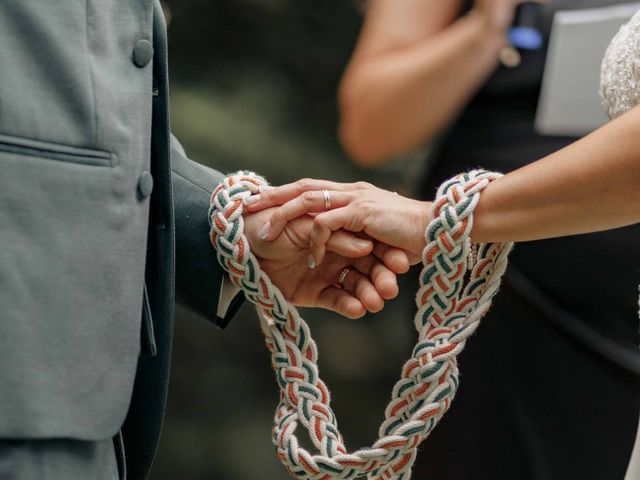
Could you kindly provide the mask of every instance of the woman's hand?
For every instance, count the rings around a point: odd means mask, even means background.
[[[294,183],[278,187],[265,189],[261,194],[246,199],[246,210],[255,211],[274,206],[281,205],[264,225],[260,231],[260,235],[266,242],[275,239],[290,221],[308,214],[314,214],[314,223],[310,235],[311,255],[309,259],[309,265],[312,269],[323,261],[331,233],[342,229],[352,232],[364,234],[393,248],[387,250],[383,255],[384,263],[397,272],[408,269],[408,265],[397,265],[407,258],[411,264],[419,262],[425,243],[424,233],[429,219],[430,203],[410,199],[363,182],[348,184],[319,180],[305,179]],[[324,190],[328,192],[329,202],[325,200]],[[399,255],[398,249],[402,249],[406,255]]]

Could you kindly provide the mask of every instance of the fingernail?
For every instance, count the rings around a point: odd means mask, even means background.
[[[243,201],[245,205],[249,206],[257,204],[260,199],[260,196],[258,195],[252,195],[254,196],[245,197]]]
[[[308,258],[308,266],[310,269],[314,269],[316,266],[315,257],[314,259],[313,255],[310,255]]]
[[[364,250],[370,247],[370,242],[366,240],[362,239],[354,239],[353,241],[353,245],[359,250]]]
[[[271,229],[271,225],[270,222],[266,222],[260,230],[258,234],[259,238],[263,240],[265,240],[267,237]]]

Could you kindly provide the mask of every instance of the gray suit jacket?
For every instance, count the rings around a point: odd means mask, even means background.
[[[130,478],[144,478],[152,461],[163,415],[169,367],[175,275],[177,295],[214,322],[222,274],[208,241],[206,215],[209,195],[222,175],[189,161],[169,132],[166,33],[159,4],[151,0],[3,0],[0,4],[0,396],[0,438],[64,438],[100,440],[123,433]]]

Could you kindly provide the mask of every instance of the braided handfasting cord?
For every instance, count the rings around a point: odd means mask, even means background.
[[[225,178],[212,194],[209,216],[211,241],[217,251],[218,259],[233,281],[257,307],[262,328],[280,389],[280,401],[276,411],[272,438],[280,459],[292,476],[306,480],[354,479],[364,477],[374,480],[409,479],[419,443],[426,438],[449,407],[458,387],[457,355],[463,350],[467,339],[475,331],[498,289],[512,244],[479,244],[476,256],[472,259],[470,235],[473,224],[473,214],[481,192],[498,174],[475,169],[441,184],[432,208],[432,219],[426,231],[427,244],[422,257],[424,266],[416,299],[418,310],[415,319],[418,341],[395,386],[379,432],[380,437],[372,446],[348,454],[331,408],[329,390],[319,376],[317,362],[318,353],[307,324],[260,267],[244,234],[243,198],[256,194],[266,180],[250,172],[239,172]],[[306,428],[318,453],[313,454],[301,447],[295,432],[299,421]]]

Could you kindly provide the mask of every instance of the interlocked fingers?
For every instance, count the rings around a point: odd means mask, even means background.
[[[416,296],[418,311],[415,318],[418,341],[395,386],[379,432],[380,437],[371,447],[348,453],[330,405],[330,393],[318,374],[316,345],[304,320],[261,269],[244,235],[243,198],[255,194],[267,181],[250,172],[239,172],[229,176],[213,191],[209,213],[211,241],[217,251],[219,261],[232,280],[258,308],[262,329],[280,390],[280,401],[276,411],[272,436],[279,458],[292,476],[305,480],[354,479],[366,476],[371,480],[409,480],[416,455],[417,447],[430,433],[449,407],[458,387],[457,355],[463,350],[467,339],[476,329],[498,289],[512,244],[480,244],[476,253],[472,250],[470,235],[473,225],[473,213],[482,190],[500,174],[475,170],[460,175],[442,184],[432,208],[432,220],[427,229],[419,291]],[[299,421],[308,432],[318,454],[311,454],[300,445],[295,433]]]

